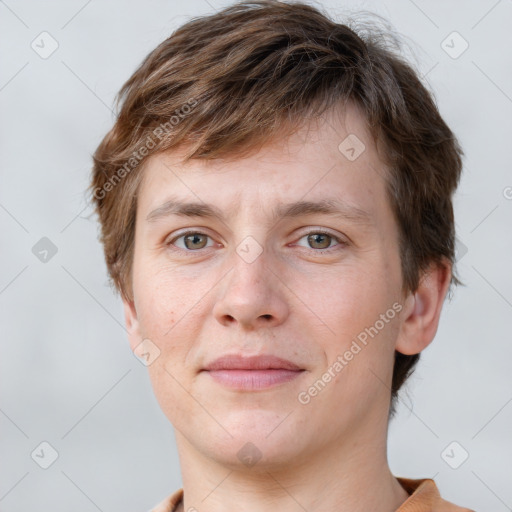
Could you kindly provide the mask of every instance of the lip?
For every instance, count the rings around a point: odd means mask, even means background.
[[[302,369],[294,363],[288,360],[271,355],[245,356],[235,354],[223,356],[208,364],[204,369],[208,371],[225,370],[285,370],[300,371]]]
[[[203,370],[209,374],[213,380],[226,387],[234,389],[252,391],[260,389],[264,389],[291,381],[306,371],[290,361],[275,356],[267,355],[247,357],[239,355],[230,355],[219,358],[206,366]]]

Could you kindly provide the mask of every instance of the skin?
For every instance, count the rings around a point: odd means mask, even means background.
[[[175,428],[184,492],[183,510],[297,511],[394,511],[409,497],[389,470],[386,448],[391,379],[395,349],[409,355],[420,352],[433,340],[450,278],[450,264],[429,269],[415,293],[403,293],[397,227],[385,189],[386,169],[356,105],[348,104],[343,111],[330,111],[322,118],[244,158],[182,163],[179,151],[151,156],[146,166],[138,200],[133,268],[133,301],[123,300],[131,348],[137,351],[142,339],[150,339],[160,352],[148,367],[153,389],[164,413]],[[238,353],[246,355],[272,354],[292,361],[305,370],[296,379],[264,390],[242,391],[225,388],[200,369],[221,355]],[[375,324],[397,302],[402,308],[307,405],[296,398],[326,372],[364,329]],[[366,221],[319,213],[275,220],[271,214],[276,205],[302,200],[317,201],[332,198],[366,211]],[[226,219],[170,215],[148,220],[148,215],[172,197],[188,202],[208,203],[219,207]],[[362,154],[352,162],[337,149],[348,134],[355,134],[366,146]],[[249,441],[261,458],[254,466],[247,466],[236,454]],[[246,248],[255,256],[258,246],[264,250],[250,263],[235,250],[249,236],[254,238]],[[186,246],[183,232],[188,229],[206,235]],[[327,230],[334,238],[307,237],[321,229]]]

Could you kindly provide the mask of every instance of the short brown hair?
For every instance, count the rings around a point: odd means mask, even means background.
[[[186,148],[184,162],[191,158],[211,159],[249,152],[278,136],[284,127],[295,128],[311,116],[318,116],[331,107],[352,101],[361,108],[372,136],[383,145],[388,172],[388,193],[400,232],[400,251],[404,290],[416,291],[422,272],[431,264],[455,264],[455,235],[452,197],[460,177],[463,153],[454,135],[440,116],[433,98],[411,66],[393,48],[382,32],[358,34],[347,25],[334,22],[318,9],[304,3],[259,0],[240,2],[210,16],[195,18],[183,25],[149,54],[119,92],[116,105],[122,104],[117,120],[96,150],[90,190],[101,225],[101,239],[111,280],[124,298],[132,299],[131,273],[133,255],[137,192],[146,156],[182,146]],[[392,414],[398,390],[413,370],[419,356],[396,353],[392,384]],[[452,283],[460,282],[452,273]]]

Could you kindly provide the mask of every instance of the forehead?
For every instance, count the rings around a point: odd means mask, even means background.
[[[362,112],[350,102],[342,108],[329,111],[320,118],[304,123],[296,132],[274,140],[253,154],[239,158],[233,156],[215,160],[193,159],[185,163],[182,159],[184,151],[176,150],[153,155],[146,161],[138,196],[138,216],[146,216],[169,200],[169,196],[182,198],[195,203],[203,202],[216,205],[222,210],[234,212],[251,205],[263,211],[268,206],[275,213],[277,204],[299,199],[306,201],[329,198],[338,199],[357,208],[374,210],[384,200],[386,168],[379,155],[374,141],[368,130]]]

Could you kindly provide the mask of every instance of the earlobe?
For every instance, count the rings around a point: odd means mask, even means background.
[[[407,295],[400,328],[395,347],[398,352],[407,355],[417,354],[426,348],[431,342],[436,334],[443,304],[451,279],[451,266],[449,262],[432,267],[422,277],[416,291]]]
[[[125,318],[125,323],[131,348],[133,352],[139,344],[141,340],[139,323],[135,306],[134,301],[126,299],[123,299],[124,314]]]

